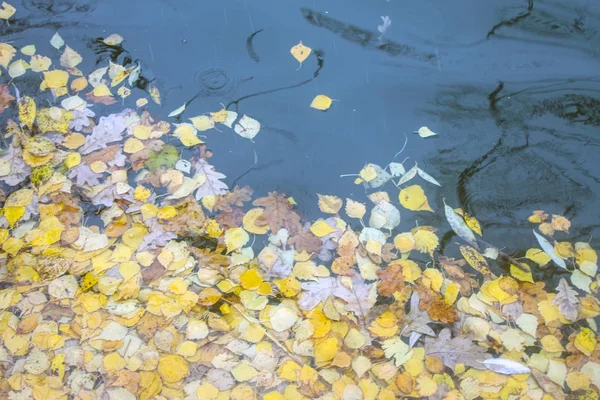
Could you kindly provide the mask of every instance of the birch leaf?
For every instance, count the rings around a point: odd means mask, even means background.
[[[560,267],[566,270],[568,269],[564,260],[557,256],[551,243],[545,238],[539,234],[534,230],[533,231],[535,236],[543,251],[550,256],[553,261]]]
[[[260,122],[246,115],[243,115],[240,120],[236,123],[234,127],[234,131],[240,136],[251,140],[259,133],[261,126]]]
[[[445,199],[443,199],[446,218],[452,229],[458,236],[470,244],[474,247],[478,249],[479,248],[474,234],[468,226],[461,216],[460,216],[449,206],[445,203]]]
[[[399,163],[391,162],[388,166],[393,177],[399,177],[405,174],[406,172],[404,167],[403,164]]]
[[[311,108],[317,109],[323,111],[325,111],[329,109],[332,103],[332,99],[325,95],[317,95],[313,100],[310,105]]]
[[[428,127],[424,126],[423,126],[413,133],[418,133],[421,138],[425,138],[438,135],[434,132],[429,129]]]

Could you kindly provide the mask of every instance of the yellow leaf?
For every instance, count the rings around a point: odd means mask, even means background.
[[[332,337],[315,344],[314,350],[315,358],[315,362],[318,364],[326,362],[331,360],[335,357],[338,352],[338,338]]]
[[[112,96],[112,94],[109,89],[107,85],[103,84],[99,84],[94,88],[92,92],[93,96],[98,97],[103,97]]]
[[[249,236],[247,232],[242,228],[231,228],[233,229],[228,229],[225,233],[224,237],[225,243],[227,247],[227,253],[237,250],[244,246],[249,240]]]
[[[52,62],[50,58],[44,56],[38,55],[34,55],[33,57],[32,55],[30,62],[31,70],[34,72],[43,72],[48,70]]]
[[[121,370],[126,366],[126,361],[120,354],[116,352],[112,352],[105,356],[103,360],[103,365],[106,370],[110,373]]]
[[[69,76],[67,72],[63,70],[54,70],[52,71],[44,72],[44,81],[47,87],[52,89],[53,88],[58,88],[66,86]]]
[[[258,288],[263,281],[263,279],[259,272],[254,269],[249,269],[243,273],[240,277],[240,284],[244,289],[249,290],[254,290]]]
[[[172,218],[177,215],[177,211],[175,207],[171,206],[165,206],[159,210],[158,215],[157,213],[158,218],[163,219],[168,219]]]
[[[25,207],[23,206],[12,207],[10,206],[5,206],[3,210],[3,213],[6,219],[9,223],[10,227],[13,227],[16,222],[24,215],[25,211]]]
[[[12,207],[27,206],[32,202],[33,196],[35,192],[31,189],[21,189],[17,190],[9,195],[4,205],[6,207]]]
[[[199,139],[196,135],[197,130],[192,124],[184,123],[182,124],[176,124],[177,127],[173,133],[174,136],[180,139],[181,143],[186,146],[193,146],[204,143],[203,141]]]
[[[140,108],[148,104],[148,100],[145,98],[141,98],[136,100],[136,107]]]
[[[4,19],[7,20],[14,15],[16,11],[15,7],[5,2],[2,2],[2,8],[0,8],[0,19]]]
[[[300,282],[293,277],[288,277],[280,280],[275,280],[274,282],[277,287],[282,295],[286,297],[292,297],[297,295],[301,290]]]
[[[188,364],[182,356],[176,355],[165,355],[159,360],[157,370],[163,381],[167,383],[173,383],[177,382],[181,380],[187,376],[189,372],[189,368]]]
[[[558,339],[555,336],[551,335],[546,335],[540,339],[543,349],[547,352],[552,353],[556,353],[565,351],[565,349]]]
[[[195,128],[199,131],[205,131],[214,128],[215,122],[211,117],[205,115],[202,115],[191,118],[190,119],[190,120]]]
[[[417,185],[413,185],[405,188],[400,191],[399,196],[399,200],[402,205],[406,208],[413,211],[428,211],[433,212],[428,202],[428,200],[421,186]]]
[[[86,78],[84,77],[79,77],[72,81],[70,86],[73,91],[75,92],[79,92],[86,88],[88,86],[88,82]]]
[[[150,86],[149,92],[152,99],[156,104],[161,105],[161,99],[160,92],[158,88],[154,86],[152,86],[151,88]]]
[[[470,246],[466,245],[461,245],[459,249],[464,258],[469,264],[472,268],[479,272],[483,275],[487,275],[491,274],[487,260],[474,248]]]
[[[254,208],[250,210],[244,215],[243,220],[243,228],[247,231],[251,233],[258,234],[266,234],[269,229],[269,225],[256,225],[256,221],[258,217],[262,216],[264,209],[259,207],[258,208]]]
[[[324,111],[330,108],[330,107],[332,103],[332,99],[325,95],[317,95],[312,101],[310,105],[310,107],[316,109]]]
[[[580,332],[576,336],[574,342],[574,346],[585,355],[590,356],[596,347],[597,341],[594,333],[591,329],[583,327]]]
[[[112,34],[103,39],[104,43],[110,46],[117,46],[122,43],[124,39],[121,35],[117,34]]]
[[[292,55],[297,61],[301,63],[307,59],[310,54],[311,54],[312,50],[311,48],[304,45],[303,45],[301,41],[300,43],[292,47],[290,51]]]
[[[148,231],[144,225],[136,224],[122,234],[122,241],[128,246],[133,249],[137,249],[143,241],[144,237]]]
[[[325,213],[337,214],[343,205],[343,201],[339,197],[330,195],[324,195],[318,194],[318,205],[321,211]]]
[[[12,46],[10,44],[4,43],[0,43],[0,66],[7,68],[10,62],[16,53],[16,49]]]
[[[461,215],[465,221],[465,222],[469,228],[480,236],[482,236],[482,230],[480,225],[477,219],[474,217],[464,212],[461,208],[458,208],[454,210],[457,214]]]
[[[35,45],[28,45],[21,48],[21,52],[25,55],[29,56],[33,56],[35,54],[36,50],[36,49]]]
[[[227,119],[228,114],[226,109],[222,109],[217,112],[211,112],[210,114],[213,121],[217,123],[224,123]]]
[[[33,98],[27,96],[23,96],[19,102],[19,115],[22,125],[27,127],[31,129],[36,116],[37,109],[36,104]]]
[[[54,358],[51,364],[50,369],[52,374],[59,377],[62,380],[64,376],[65,372],[66,365],[65,362],[65,355],[61,353],[62,354],[57,354]]]
[[[520,281],[534,283],[534,282],[530,267],[526,264],[522,263],[519,264],[523,267],[521,268],[518,267],[513,264],[510,265],[510,274],[515,278]]]
[[[139,124],[134,127],[133,135],[138,139],[143,140],[145,140],[149,138],[152,131],[152,126],[144,125]]]
[[[369,182],[376,178],[377,177],[377,173],[375,169],[371,164],[368,164],[364,167],[363,167],[359,173],[360,178],[365,182]]]
[[[324,221],[323,220],[319,220],[317,221],[311,225],[310,230],[314,235],[320,238],[321,238],[335,232],[335,229],[333,228]]]
[[[406,232],[397,235],[394,239],[394,246],[402,253],[407,253],[415,248],[415,240],[411,232]]]
[[[301,366],[295,362],[291,360],[287,359],[278,367],[277,373],[280,378],[289,382],[296,382],[301,370]]]
[[[125,141],[123,148],[123,151],[126,153],[132,154],[142,150],[145,148],[144,144],[139,139],[135,138],[130,138]]]
[[[534,248],[532,248],[527,250],[525,257],[529,259],[534,262],[540,266],[543,266],[547,264],[551,259],[551,257],[546,253],[540,249]]]
[[[217,400],[219,395],[219,390],[209,382],[204,383],[198,387],[197,392],[197,398],[200,400]]]
[[[439,240],[437,236],[432,232],[421,227],[421,229],[413,229],[411,232],[415,243],[414,248],[418,251],[422,253],[431,254],[432,256],[434,250],[436,250],[439,244]]]
[[[81,160],[81,155],[78,153],[73,152],[75,153],[69,153],[65,159],[64,163],[66,167],[70,169],[80,164]]]
[[[362,219],[366,212],[366,208],[365,204],[355,201],[351,199],[347,198],[346,201],[346,205],[345,210],[348,217]]]

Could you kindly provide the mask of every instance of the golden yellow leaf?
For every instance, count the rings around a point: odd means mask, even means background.
[[[3,210],[3,214],[6,219],[9,223],[10,227],[13,227],[16,222],[25,214],[25,207],[23,206],[5,206]]]
[[[269,225],[256,225],[256,221],[258,217],[262,216],[264,209],[259,207],[251,209],[244,215],[243,220],[243,228],[247,231],[251,233],[258,234],[266,234],[269,229]]]
[[[534,262],[540,266],[543,266],[547,264],[551,259],[551,257],[546,253],[543,250],[535,248],[532,248],[527,250],[525,257],[529,259]]]
[[[551,335],[546,335],[540,339],[543,349],[547,352],[552,353],[556,353],[565,351],[565,349],[558,339],[555,336]]]
[[[311,48],[306,46],[301,42],[300,43],[292,47],[290,51],[292,55],[297,61],[301,63],[307,59],[310,54],[311,54],[312,50]]]
[[[103,84],[99,84],[94,88],[92,92],[93,96],[98,97],[102,97],[113,96],[110,90],[107,85]]]
[[[223,123],[227,120],[228,114],[226,109],[222,109],[216,112],[211,112],[210,115],[213,121],[217,123]]]
[[[333,228],[323,220],[319,220],[317,221],[311,225],[310,230],[314,235],[320,238],[321,238],[335,232],[335,229]]]
[[[337,214],[341,208],[343,204],[342,199],[336,196],[328,195],[324,195],[318,194],[318,205],[321,211],[325,213]]]
[[[160,376],[164,382],[169,383],[173,383],[177,382],[181,380],[187,376],[189,372],[189,368],[188,364],[184,358],[178,355],[165,355],[159,360],[157,370]]]
[[[407,253],[415,248],[415,240],[411,232],[405,232],[395,236],[394,241],[394,246],[402,253]]]
[[[466,245],[460,245],[460,251],[464,258],[469,264],[472,268],[479,272],[483,275],[490,275],[491,273],[487,261],[482,254],[474,248],[470,246]]]
[[[428,202],[428,200],[421,186],[417,185],[412,185],[402,189],[399,194],[399,200],[402,205],[406,208],[413,211],[428,211],[433,212]]]
[[[62,70],[54,70],[52,71],[44,72],[44,81],[47,87],[52,89],[53,88],[58,88],[66,86],[68,81],[69,75],[66,71]]]
[[[75,92],[79,92],[83,90],[88,86],[88,82],[86,78],[84,77],[79,77],[72,81],[70,86],[73,91]]]
[[[310,107],[316,109],[324,111],[330,108],[330,107],[332,103],[332,99],[325,95],[317,95],[312,101],[310,105]]]
[[[315,344],[314,352],[315,356],[315,362],[318,364],[326,362],[331,360],[335,357],[338,352],[338,339],[334,337],[325,339]]]
[[[4,43],[0,43],[0,66],[7,68],[12,59],[16,53],[16,49],[12,46],[10,44]]]
[[[66,367],[65,360],[65,355],[61,353],[56,355],[52,361],[50,368],[51,373],[56,376],[57,376],[62,380],[64,376]]]
[[[431,231],[425,229],[424,230],[422,226],[420,230],[416,228],[411,231],[414,241],[414,248],[418,251],[422,253],[431,254],[432,256],[434,250],[436,250],[439,244],[439,240],[437,236]]]
[[[520,263],[521,268],[512,264],[510,266],[510,274],[515,278],[520,281],[534,283],[534,282],[530,267],[524,263]]]
[[[240,284],[244,289],[249,290],[254,290],[258,288],[263,281],[262,277],[258,271],[254,269],[249,269],[243,273],[240,277]]]
[[[180,139],[181,143],[185,146],[194,146],[205,142],[201,140],[196,136],[197,130],[192,124],[184,123],[182,124],[176,124],[176,128],[172,135]]]
[[[597,343],[595,334],[592,330],[588,328],[582,327],[580,332],[576,336],[574,342],[574,346],[585,355],[590,356],[596,347]]]
[[[144,225],[140,224],[135,224],[122,235],[122,239],[124,243],[132,249],[136,249],[140,246],[143,241],[144,237],[148,231]]]

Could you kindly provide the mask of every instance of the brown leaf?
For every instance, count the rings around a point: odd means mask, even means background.
[[[419,307],[422,310],[426,310],[430,318],[435,321],[439,321],[445,323],[451,323],[456,321],[457,317],[456,311],[444,301],[443,297],[442,297],[432,290],[418,285],[415,289],[419,294],[421,301]]]
[[[286,196],[276,192],[270,192],[268,196],[260,198],[254,201],[252,205],[263,207],[266,209],[265,210],[260,218],[256,220],[257,225],[268,225],[273,233],[277,233],[282,228],[287,229],[291,236],[293,235],[301,230],[300,217],[293,209]]]
[[[551,395],[554,399],[559,400],[564,400],[565,396],[560,386],[554,382],[547,376],[534,368],[531,369],[531,370],[534,377],[537,382],[542,389],[547,393]]]
[[[156,260],[148,267],[146,267],[141,270],[141,274],[143,279],[146,284],[150,284],[151,283],[162,276],[166,272],[166,268],[165,268]]]
[[[348,256],[336,258],[333,262],[331,266],[331,270],[336,274],[341,275],[352,276],[354,273],[351,268],[354,266],[354,258]]]
[[[289,244],[294,246],[296,251],[305,251],[309,253],[319,253],[323,244],[322,241],[311,232],[307,230],[302,230],[288,240]]]
[[[232,212],[220,214],[215,217],[217,221],[221,227],[226,228],[235,228],[241,226],[243,222],[243,218],[245,214],[243,210],[235,208]]]
[[[474,289],[479,287],[478,281],[473,278],[476,275],[464,272],[463,268],[466,264],[466,260],[458,260],[451,258],[441,256],[437,259],[443,267],[448,278],[449,279],[457,283],[460,287],[461,294],[466,297],[470,296],[473,290]]]
[[[219,195],[213,208],[216,211],[221,211],[229,213],[233,211],[233,206],[242,207],[244,204],[244,202],[250,201],[253,191],[249,186],[240,187],[236,186],[233,191],[229,191],[224,195]]]
[[[9,90],[8,85],[4,84],[0,84],[0,113],[1,115],[4,111],[6,109],[10,106],[10,102],[14,101],[15,99],[11,94]]]
[[[377,283],[377,288],[379,293],[384,296],[392,296],[396,291],[400,292],[404,286],[404,278],[402,274],[402,265],[395,263],[387,266],[385,270],[381,270],[376,273],[380,279]]]
[[[118,144],[116,145],[111,145],[104,149],[99,150],[92,153],[84,157],[85,163],[90,164],[96,161],[101,161],[107,163],[114,160],[115,156],[119,151],[122,146]]]

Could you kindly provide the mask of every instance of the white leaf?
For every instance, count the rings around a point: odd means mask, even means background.
[[[461,217],[449,206],[445,203],[445,199],[443,199],[445,211],[446,218],[450,225],[453,231],[460,237],[476,248],[479,248],[474,234]]]
[[[179,115],[185,111],[186,107],[186,103],[183,104],[183,105],[171,112],[168,116],[169,117],[174,117]]]
[[[237,123],[234,127],[234,131],[240,136],[251,140],[257,135],[261,128],[260,122],[244,114],[241,119]]]
[[[418,169],[417,163],[416,162],[414,167],[413,167],[405,173],[399,181],[398,180],[397,186],[401,186],[402,184],[406,183],[412,179],[417,175]]]
[[[564,260],[557,256],[551,243],[546,239],[533,230],[535,236],[543,251],[550,256],[553,261],[559,266],[564,269],[567,270],[566,264]]]
[[[391,203],[382,201],[373,208],[371,212],[371,216],[369,221],[369,225],[374,228],[378,229],[383,228],[391,230],[398,226],[400,222],[400,213],[398,209]]]
[[[425,138],[436,135],[438,134],[434,132],[429,129],[428,127],[424,126],[420,128],[419,129],[419,130],[414,132],[414,133],[418,133],[420,137]]]
[[[391,162],[388,166],[393,177],[399,177],[405,174],[406,172],[404,167],[403,164],[399,163]]]
[[[491,358],[483,361],[484,365],[490,370],[497,373],[506,375],[519,374],[527,374],[531,372],[530,368],[522,364],[508,359],[498,358]]]
[[[427,173],[421,169],[419,168],[417,168],[417,172],[420,177],[425,180],[433,184],[441,187],[441,184],[435,179]]]
[[[383,35],[391,25],[393,23],[392,22],[389,16],[381,16],[382,22],[382,24],[378,25],[378,31]]]
[[[189,161],[185,160],[178,160],[175,166],[175,169],[185,173],[190,173],[191,169],[191,164]]]
[[[57,31],[53,36],[50,41],[50,43],[54,48],[59,49],[65,44],[64,40],[62,38]]]
[[[226,120],[221,123],[231,129],[233,124],[237,118],[239,114],[233,111],[226,111],[227,115]]]
[[[128,82],[130,86],[132,86],[136,83],[139,78],[141,74],[141,66],[139,65],[137,65],[131,72],[128,78]]]

